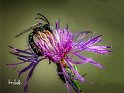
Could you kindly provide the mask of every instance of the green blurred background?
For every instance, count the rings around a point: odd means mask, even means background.
[[[28,33],[18,38],[14,38],[15,35],[27,28],[33,25],[35,22],[34,18],[35,18],[37,13],[41,13],[45,15],[49,20],[53,26],[56,19],[60,19],[62,28],[67,24],[69,24],[69,29],[74,32],[79,31],[91,30],[97,34],[101,34],[102,32],[103,38],[103,45],[111,45],[113,46],[112,50],[114,50],[113,54],[110,56],[94,54],[95,53],[84,53],[86,56],[94,58],[94,60],[102,64],[107,68],[103,69],[100,69],[96,67],[89,64],[82,65],[78,66],[81,74],[87,73],[86,79],[95,83],[95,84],[84,83],[80,83],[81,86],[85,93],[124,93],[124,40],[124,4],[124,0],[1,0],[1,20],[0,41],[1,39],[0,51],[1,63],[0,67],[1,73],[0,77],[2,90],[1,93],[24,93],[23,89],[23,85],[18,85],[14,86],[12,85],[8,85],[8,79],[18,79],[17,76],[18,75],[16,71],[6,66],[5,64],[10,63],[15,63],[20,61],[14,56],[9,54],[9,50],[8,46],[10,45],[21,49],[25,49],[27,47],[27,43],[28,39],[27,40]],[[55,71],[56,67],[54,64],[49,65],[47,59],[38,65],[34,72],[33,76],[29,82],[29,93],[67,93],[66,86],[58,78]],[[23,84],[24,79],[25,80],[27,73],[24,73],[20,79]],[[28,64],[24,64],[17,67],[17,71],[22,68]]]

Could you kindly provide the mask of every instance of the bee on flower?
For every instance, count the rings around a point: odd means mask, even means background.
[[[17,58],[22,62],[13,64],[6,64],[13,67],[14,67],[20,64],[27,63],[28,61],[29,65],[24,68],[20,71],[19,72],[19,77],[25,72],[28,70],[30,70],[25,81],[24,88],[25,93],[28,89],[28,82],[32,75],[35,68],[38,64],[40,62],[45,59],[48,59],[49,63],[55,63],[57,67],[57,73],[61,80],[65,83],[69,93],[72,93],[71,86],[77,93],[81,93],[82,91],[81,87],[79,86],[78,81],[82,82],[86,82],[88,81],[84,79],[84,76],[80,75],[76,66],[77,65],[89,63],[100,68],[104,68],[104,66],[99,63],[95,62],[92,58],[89,58],[80,54],[81,53],[85,51],[89,52],[93,52],[95,53],[104,55],[105,54],[110,54],[111,52],[112,51],[107,49],[112,47],[110,46],[98,46],[94,44],[101,42],[102,42],[101,35],[93,36],[93,34],[95,34],[90,31],[85,31],[74,33],[71,32],[68,28],[68,26],[67,25],[64,29],[60,28],[60,23],[58,19],[55,23],[55,26],[57,26],[53,29],[44,29],[41,31],[37,31],[35,35],[35,40],[33,40],[34,45],[33,45],[37,50],[39,52],[37,53],[31,50],[33,49],[29,47],[28,49],[24,50],[18,49],[11,46],[10,47],[12,51],[10,52],[13,54],[17,56]],[[79,60],[73,59],[73,57],[76,57],[81,60]],[[43,55],[38,55],[38,53],[41,53]]]

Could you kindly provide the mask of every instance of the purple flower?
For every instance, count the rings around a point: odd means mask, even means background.
[[[77,93],[80,93],[81,91],[81,90],[76,83],[77,80],[84,82],[86,81],[83,76],[78,73],[77,69],[78,68],[74,65],[81,64],[89,63],[96,66],[100,68],[103,68],[103,64],[102,66],[101,64],[96,62],[91,58],[86,57],[80,54],[81,52],[85,51],[92,52],[100,54],[108,54],[112,51],[111,50],[107,50],[107,48],[111,48],[111,46],[98,46],[94,44],[101,42],[101,35],[95,36],[93,35],[95,34],[89,31],[85,31],[76,33],[75,34],[69,31],[68,26],[64,29],[61,29],[59,23],[59,21],[56,21],[56,29],[53,30],[52,33],[46,30],[42,32],[39,32],[36,36],[37,40],[36,38],[35,42],[37,46],[43,54],[43,56],[38,56],[30,50],[30,48],[26,50],[21,50],[16,48],[10,47],[12,50],[12,54],[16,55],[18,59],[22,61],[22,62],[14,64],[7,64],[10,66],[14,67],[17,65],[27,62],[29,62],[29,65],[20,71],[19,72],[19,76],[26,71],[30,69],[29,73],[25,82],[25,86],[24,87],[25,91],[27,91],[28,85],[28,80],[30,79],[35,68],[39,62],[44,59],[48,59],[49,61],[54,63],[57,64],[58,68],[58,74],[61,79],[65,82],[69,93],[71,93],[70,85],[75,89]],[[77,60],[71,59],[75,56],[79,59]]]

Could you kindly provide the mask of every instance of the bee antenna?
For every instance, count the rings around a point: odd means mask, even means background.
[[[39,13],[36,14],[39,15],[43,17],[44,19],[44,21],[45,19],[47,23],[50,24],[47,18],[43,15]]]
[[[46,22],[47,22],[44,18],[38,17],[36,17],[35,20],[40,19],[41,19]]]

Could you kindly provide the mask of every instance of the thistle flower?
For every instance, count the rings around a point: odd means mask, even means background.
[[[96,62],[91,58],[86,57],[80,54],[80,53],[85,51],[92,52],[100,54],[108,54],[112,51],[111,50],[107,50],[107,48],[111,48],[111,46],[98,46],[94,44],[101,42],[101,35],[96,36],[95,37],[93,32],[87,31],[79,32],[75,34],[70,31],[69,32],[68,25],[65,29],[61,29],[59,23],[59,21],[56,21],[56,27],[52,32],[52,33],[46,30],[42,32],[39,32],[37,33],[35,42],[37,46],[43,54],[43,56],[38,56],[30,50],[30,48],[26,50],[21,50],[16,48],[10,47],[12,50],[12,54],[16,55],[18,59],[22,61],[22,62],[14,64],[7,64],[13,67],[19,64],[26,63],[24,62],[29,62],[30,64],[19,72],[19,76],[23,73],[30,69],[26,81],[25,80],[24,90],[27,91],[28,85],[28,81],[31,77],[35,68],[39,62],[44,59],[48,59],[50,63],[52,62],[56,64],[58,69],[57,68],[57,72],[61,80],[65,82],[69,93],[72,93],[70,86],[72,86],[75,90],[77,93],[81,93],[81,89],[78,84],[77,81],[78,80],[82,82],[84,82],[86,81],[83,76],[79,74],[76,66],[74,65],[89,63],[100,68],[101,68],[105,67],[99,63]],[[78,58],[80,60],[74,60],[73,58],[74,56]]]

